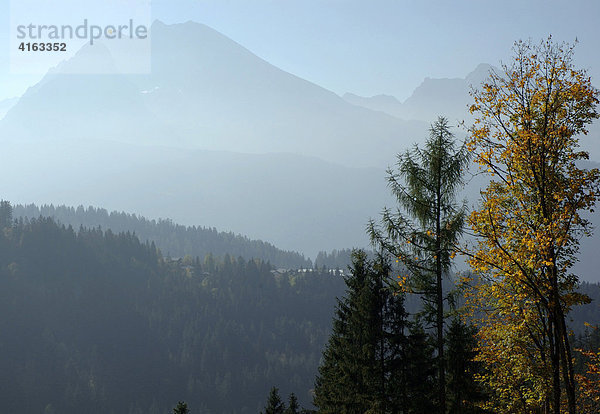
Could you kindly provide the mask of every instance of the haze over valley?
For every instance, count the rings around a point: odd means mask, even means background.
[[[600,55],[598,50],[600,3],[589,0],[504,1],[501,8],[483,2],[337,1],[157,0],[54,2],[11,0],[0,8],[8,26],[0,25],[5,52],[0,69],[0,413],[125,414],[514,413],[582,414],[600,411],[600,212],[594,203],[600,196],[600,123],[598,117]]]
[[[19,99],[2,102],[6,113],[0,124],[3,147],[10,156],[1,164],[3,197],[21,203],[89,205],[156,218],[169,218],[180,224],[208,226],[268,241],[283,249],[298,251],[313,259],[319,251],[369,246],[364,229],[369,218],[376,218],[384,206],[394,205],[387,188],[385,169],[395,163],[395,155],[425,141],[430,123],[442,114],[448,118],[458,139],[465,136],[465,128],[457,125],[472,120],[467,111],[470,87],[477,87],[493,67],[482,63],[462,79],[426,79],[404,103],[391,96],[361,97],[347,92],[343,97],[275,67],[232,40],[205,25],[191,22],[169,25],[156,21],[152,26],[152,73],[145,75],[71,75],[72,68],[109,67],[113,64],[108,50],[101,45],[85,46],[72,58],[53,69]],[[475,189],[466,191],[474,204],[478,193]],[[595,242],[584,241],[584,251],[588,251]],[[596,128],[585,141],[591,142],[597,134]]]

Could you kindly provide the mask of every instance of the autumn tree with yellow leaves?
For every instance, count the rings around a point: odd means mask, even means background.
[[[584,372],[575,375],[579,388],[579,396],[578,407],[582,413],[595,413],[600,412],[600,349],[576,349],[580,354],[580,358],[582,358],[584,363]],[[591,328],[597,330],[597,326]]]
[[[579,137],[587,133],[587,127],[597,116],[598,93],[584,70],[576,70],[573,65],[573,46],[554,42],[549,38],[538,44],[523,40],[515,43],[513,60],[497,72],[491,71],[488,81],[472,93],[474,101],[470,111],[478,116],[471,130],[468,144],[475,160],[491,178],[490,184],[481,193],[482,200],[477,210],[470,215],[469,222],[479,239],[470,251],[470,265],[481,280],[470,294],[470,304],[479,325],[479,359],[486,363],[487,371],[479,379],[489,386],[494,396],[487,406],[501,412],[576,413],[576,388],[571,346],[565,318],[572,306],[585,302],[586,298],[576,293],[579,278],[569,270],[577,259],[579,238],[591,232],[590,224],[581,214],[592,210],[599,192],[600,172],[596,169],[584,169],[579,162],[588,158],[588,153],[579,149]]]

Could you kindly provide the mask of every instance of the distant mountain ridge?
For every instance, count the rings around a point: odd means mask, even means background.
[[[439,116],[447,117],[451,125],[458,126],[464,121],[467,128],[474,122],[474,116],[468,112],[468,108],[472,102],[471,91],[480,87],[489,76],[490,72],[502,73],[501,69],[485,63],[481,63],[471,72],[463,78],[426,78],[405,101],[401,102],[393,96],[387,95],[378,95],[370,97],[364,97],[349,93],[343,94],[343,99],[354,105],[389,114],[400,119],[421,121],[431,124]],[[597,120],[589,126],[589,136],[582,139],[582,147],[590,153],[591,160],[600,160],[600,146],[597,142],[600,138],[600,121]],[[463,135],[464,130],[458,135]]]
[[[387,95],[377,95],[369,98],[347,93],[342,97],[351,104],[383,112],[402,119],[419,120],[430,123],[434,121],[439,116],[445,116],[454,125],[463,120],[468,121],[472,119],[467,109],[469,103],[471,99],[469,94],[471,87],[476,88],[488,77],[490,71],[498,69],[490,65],[482,63],[478,66],[464,78],[438,79],[427,77],[403,103],[394,97]]]
[[[152,26],[152,72],[147,75],[79,75],[67,73],[78,67],[111,67],[111,57],[108,49],[100,44],[83,48],[71,59],[51,71],[36,85],[28,90],[0,123],[0,135],[15,140],[55,141],[99,139],[147,145],[159,145],[183,148],[257,153],[270,152],[290,152],[313,156],[348,165],[374,166],[388,161],[390,151],[394,153],[407,146],[426,129],[426,124],[416,121],[403,121],[382,113],[351,105],[332,92],[284,71],[261,59],[229,38],[204,25],[192,22],[170,25],[156,21]]]
[[[369,97],[365,97],[353,94],[354,93],[345,93],[342,98],[353,105],[360,106],[377,111],[384,112],[393,116],[402,117],[402,103],[396,98],[394,96],[382,94]]]

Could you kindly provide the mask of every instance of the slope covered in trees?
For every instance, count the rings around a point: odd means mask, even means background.
[[[180,400],[185,400],[195,413],[226,412],[259,412],[270,387],[277,383],[285,396],[295,391],[302,406],[309,407],[314,378],[330,329],[335,296],[342,297],[344,286],[341,278],[316,272],[305,274],[274,274],[266,263],[233,258],[227,255],[221,261],[192,259],[175,262],[163,261],[152,244],[142,243],[130,233],[116,234],[95,229],[78,231],[58,225],[50,219],[20,220],[10,226],[8,203],[0,207],[0,217],[3,228],[0,235],[0,362],[2,366],[0,412],[165,413]],[[588,307],[596,309],[600,300],[600,286],[587,284],[582,287],[594,300]],[[425,361],[415,373],[434,367]],[[407,353],[426,350],[421,346],[406,349]],[[578,346],[589,349],[584,337]],[[581,317],[597,314],[593,309]],[[583,324],[574,312],[576,324]]]
[[[351,264],[351,259],[352,249],[345,248],[347,249],[341,249],[339,250],[335,249],[330,252],[320,251],[316,256],[314,265],[318,269],[325,267],[329,269],[339,269],[344,270],[348,268]]]
[[[312,267],[310,260],[296,252],[280,250],[271,244],[260,240],[252,240],[246,237],[229,232],[221,232],[213,228],[194,226],[185,226],[174,223],[169,219],[150,220],[137,215],[114,211],[110,212],[101,208],[80,206],[76,208],[64,206],[44,205],[40,206],[30,205],[14,205],[14,217],[36,218],[40,216],[52,218],[65,225],[70,225],[77,229],[81,226],[92,228],[100,227],[105,230],[109,229],[115,232],[133,232],[142,240],[153,241],[165,256],[182,257],[188,255],[204,258],[208,253],[221,258],[226,253],[235,257],[241,256],[247,260],[256,258],[268,262],[277,267],[293,268]]]
[[[0,364],[0,412],[93,413],[167,413],[180,400],[186,401],[194,413],[257,413],[264,403],[263,397],[275,382],[285,393],[295,390],[301,404],[307,405],[321,352],[330,330],[330,316],[335,297],[343,291],[342,278],[320,273],[275,275],[268,264],[224,255],[222,260],[163,261],[154,245],[140,242],[133,234],[82,228],[78,231],[57,224],[49,218],[20,220],[0,231]]]

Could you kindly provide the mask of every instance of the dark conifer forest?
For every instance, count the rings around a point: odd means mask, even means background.
[[[2,394],[0,413],[167,413],[178,401],[185,400],[195,413],[257,413],[272,383],[286,392],[295,392],[303,405],[310,405],[310,394],[322,349],[329,335],[334,299],[343,293],[343,279],[328,273],[304,273],[274,274],[270,265],[260,260],[247,260],[226,255],[218,261],[212,257],[178,261],[166,261],[152,243],[141,242],[134,234],[61,226],[49,218],[18,220],[11,226],[5,213],[0,239],[0,347]]]
[[[413,413],[434,400],[430,394],[435,376],[433,342],[419,322],[408,315],[417,311],[415,299],[407,308],[404,299],[383,290],[388,276],[385,265],[357,252],[351,274],[345,278],[329,271],[277,271],[264,261],[231,256],[175,259],[165,259],[153,242],[142,241],[131,233],[61,225],[50,218],[12,220],[11,205],[3,201],[0,217],[0,311],[2,386],[1,412],[46,413],[167,413],[181,400],[197,413],[256,413],[263,408],[270,389],[276,383],[286,407],[285,396],[294,395],[293,407],[312,408],[313,396],[322,412],[336,412],[336,404],[354,404],[340,402],[335,395],[361,399],[360,409],[386,404]],[[450,401],[480,400],[482,391],[463,375],[466,365],[473,373],[472,348],[465,348],[473,334],[460,325],[450,327],[448,383]],[[580,329],[576,343],[591,350],[598,338],[596,329]],[[597,302],[580,308],[573,316],[595,323]],[[583,284],[583,291],[598,300],[598,285]],[[392,378],[384,389],[380,378]],[[452,389],[464,393],[454,398]],[[406,390],[402,395],[394,392],[395,388]]]
[[[275,267],[294,268],[303,268],[312,267],[311,260],[296,252],[281,250],[269,243],[259,240],[252,240],[247,237],[229,232],[219,231],[213,227],[185,226],[174,223],[168,219],[151,220],[137,215],[114,211],[110,212],[103,208],[87,207],[80,206],[76,208],[64,206],[45,205],[39,206],[31,205],[15,205],[12,210],[15,218],[21,217],[26,218],[51,217],[60,223],[77,229],[81,226],[88,228],[95,228],[99,227],[104,230],[110,230],[116,233],[129,231],[135,233],[141,240],[154,242],[164,255],[176,258],[182,258],[186,255],[203,258],[208,254],[221,258],[226,254],[236,257],[240,256],[247,259],[256,258],[268,262]],[[342,268],[349,264],[348,260]],[[336,266],[327,266],[332,269]]]

